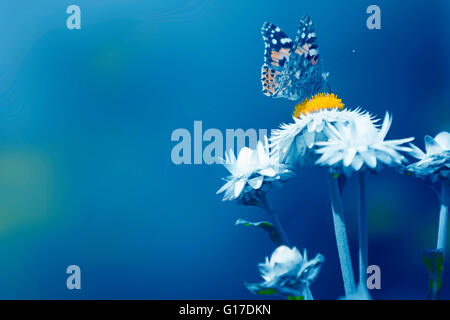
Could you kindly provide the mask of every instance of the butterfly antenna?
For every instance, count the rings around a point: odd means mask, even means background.
[[[332,94],[332,91],[330,87],[328,80],[327,82],[327,88],[330,94],[331,92]]]

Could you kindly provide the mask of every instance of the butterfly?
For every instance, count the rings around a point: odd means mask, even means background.
[[[286,98],[290,100],[302,100],[310,97],[319,92],[327,84],[327,74],[321,72],[321,64],[315,29],[309,16],[305,15],[300,21],[295,41],[293,41],[278,27],[271,23],[265,22],[261,30],[265,45],[264,63],[261,72],[262,90],[265,95],[277,98]]]

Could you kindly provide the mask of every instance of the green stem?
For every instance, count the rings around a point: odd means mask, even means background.
[[[261,198],[262,204],[264,209],[273,220],[276,228],[280,234],[282,240],[284,244],[290,247],[290,243],[286,234],[283,228],[282,227],[275,210],[273,208],[270,204],[265,193],[264,194]],[[304,297],[305,299],[310,300],[314,300],[313,296],[309,288],[308,288],[306,292],[306,297]]]
[[[352,267],[350,251],[348,242],[342,203],[337,180],[330,172],[328,175],[328,181],[330,193],[333,217],[337,246],[341,269],[344,285],[345,293],[347,296],[351,294],[355,291],[355,284],[354,275]]]
[[[366,285],[367,279],[368,255],[368,234],[367,215],[366,196],[365,177],[365,173],[359,173],[359,182],[358,186],[359,190],[359,281],[360,285]]]
[[[282,227],[277,214],[269,202],[265,193],[263,194],[261,198],[262,203],[263,207],[266,212],[273,220],[274,225],[280,234],[283,244],[290,246],[290,243],[284,230]]]
[[[440,196],[439,196],[441,204],[440,208],[439,221],[437,241],[436,250],[441,252],[441,261],[438,267],[437,274],[432,274],[431,293],[431,299],[439,299],[441,286],[442,286],[443,273],[445,257],[445,252],[447,235],[448,215],[449,191],[449,187],[444,181],[441,184]]]
[[[438,232],[437,245],[436,249],[445,251],[447,234],[448,211],[448,204],[449,198],[448,189],[449,187],[444,183],[442,183],[441,188],[441,192],[440,199],[441,203],[439,221],[439,227]]]

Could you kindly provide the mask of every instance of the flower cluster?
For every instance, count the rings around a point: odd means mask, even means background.
[[[297,105],[294,112],[293,123],[281,125],[279,129],[272,130],[269,142],[258,142],[256,149],[243,148],[236,159],[233,152],[227,153],[224,165],[232,175],[226,177],[227,182],[217,193],[225,192],[223,200],[237,200],[239,204],[258,206],[266,210],[275,223],[261,222],[253,223],[245,221],[246,225],[262,227],[277,244],[289,242],[273,209],[268,203],[265,193],[274,185],[279,186],[280,182],[288,178],[293,174],[291,170],[296,165],[301,167],[314,164],[328,168],[331,200],[341,268],[346,294],[345,299],[370,299],[370,295],[365,287],[365,275],[360,273],[358,285],[356,289],[352,268],[340,194],[343,190],[342,182],[354,172],[363,173],[367,171],[378,172],[386,166],[405,171],[432,183],[440,182],[442,208],[441,212],[447,213],[448,203],[448,181],[450,170],[450,133],[440,132],[435,138],[425,136],[425,153],[410,142],[415,138],[408,138],[389,140],[387,136],[392,124],[392,117],[387,111],[381,124],[369,113],[360,109],[345,109],[341,100],[335,94],[318,94],[310,99],[306,99]],[[270,258],[258,266],[264,282],[246,285],[249,290],[256,294],[277,294],[290,299],[313,299],[309,288],[311,283],[315,280],[324,261],[323,256],[319,254],[311,260],[307,259],[306,251],[302,254],[296,249],[282,245],[275,250]],[[360,223],[359,228],[359,251],[365,254],[359,262],[361,267],[367,266],[367,224]],[[360,221],[367,221],[367,216],[364,181],[364,174],[360,174],[359,185],[360,204],[359,209]],[[404,154],[409,154],[419,160],[407,167],[407,159]],[[444,243],[445,239],[440,232],[438,243]],[[438,228],[446,231],[446,225]]]
[[[292,249],[286,246],[279,246],[273,253],[270,258],[267,256],[265,262],[259,264],[259,269],[264,282],[257,284],[247,284],[247,288],[255,294],[277,294],[288,298],[301,299],[308,299],[308,293],[310,284],[314,281],[317,276],[324,261],[324,257],[318,253],[312,260],[308,260],[306,250],[301,254],[297,248],[293,247]]]

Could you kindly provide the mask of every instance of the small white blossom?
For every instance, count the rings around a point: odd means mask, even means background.
[[[412,144],[410,144],[412,148],[410,155],[418,159],[418,161],[408,166],[407,170],[411,173],[423,179],[435,182],[439,180],[448,181],[450,170],[450,134],[446,131],[439,133],[434,139],[430,136],[425,136],[424,140],[425,142],[425,153],[416,146]]]
[[[268,145],[258,141],[256,149],[252,149],[245,147],[241,149],[237,158],[237,160],[232,150],[227,153],[223,164],[231,174],[231,175],[224,179],[228,182],[216,192],[218,193],[226,192],[222,201],[238,199],[247,204],[258,197],[255,192],[260,191],[265,192],[273,185],[279,185],[282,180],[292,175],[292,172],[288,169],[286,165],[280,164],[277,155],[270,155]]]
[[[248,289],[254,293],[259,294],[276,294],[288,297],[296,298],[301,297],[304,299],[308,299],[308,290],[310,285],[316,278],[324,261],[324,257],[320,254],[316,255],[312,260],[308,260],[306,250],[301,254],[298,249],[294,247],[291,249],[286,246],[280,246],[275,250],[270,258],[266,257],[265,263],[259,263],[259,269],[264,282],[257,284],[247,284]]]

